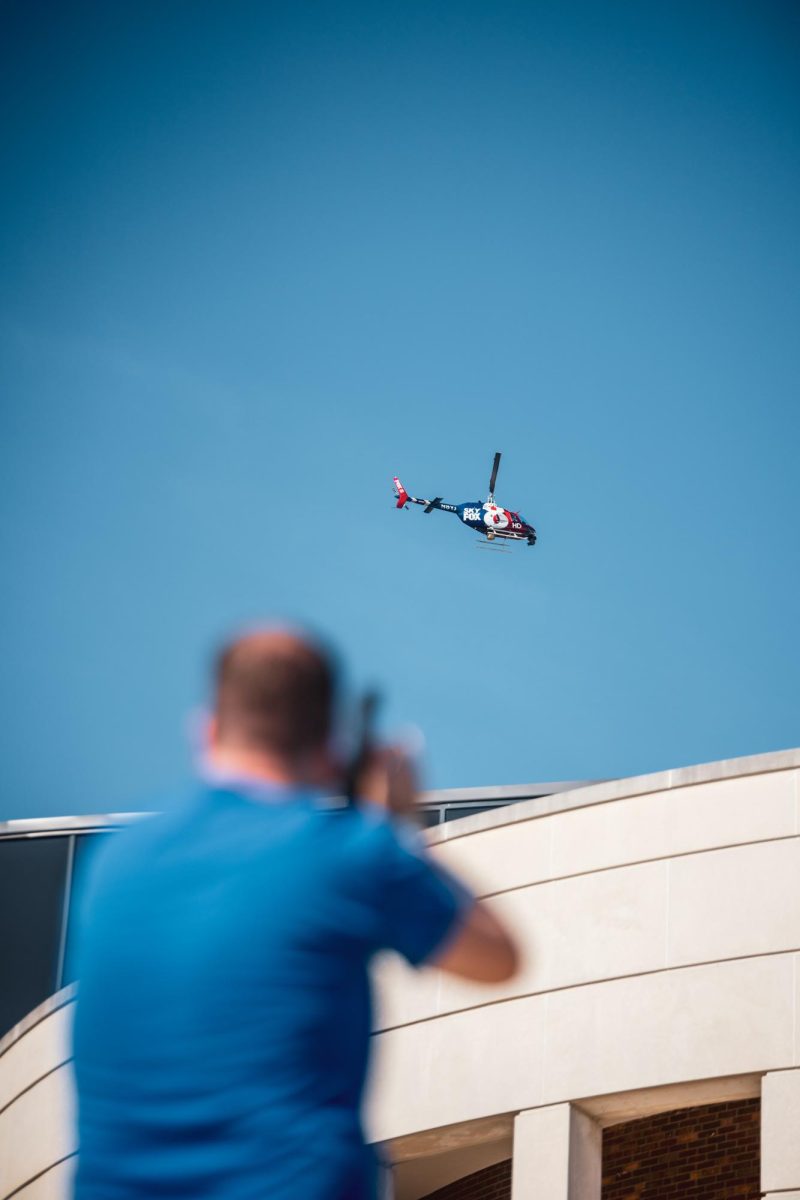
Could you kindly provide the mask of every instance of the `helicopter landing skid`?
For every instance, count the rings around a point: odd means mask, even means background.
[[[495,545],[487,540],[483,540],[476,543],[476,548],[486,551],[505,554],[512,554],[511,548],[503,545]]]

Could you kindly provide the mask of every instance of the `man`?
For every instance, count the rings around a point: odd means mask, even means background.
[[[383,948],[474,980],[503,981],[516,969],[515,947],[497,920],[454,879],[436,867],[404,820],[416,804],[411,764],[391,748],[372,755],[365,767],[357,806],[334,812],[329,801],[337,780],[332,744],[336,686],[331,662],[318,646],[290,631],[266,630],[241,637],[219,657],[205,781],[161,816],[145,820],[110,839],[88,876],[79,941],[79,990],[74,1038],[80,1137],[77,1200],[129,1200],[134,1197],[223,1197],[227,1200],[372,1200],[377,1188],[374,1156],[364,1144],[359,1115],[370,1033],[369,962]]]

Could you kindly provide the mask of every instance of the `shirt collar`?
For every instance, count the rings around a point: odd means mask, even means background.
[[[261,803],[273,804],[285,801],[288,796],[308,798],[318,807],[335,810],[346,806],[346,801],[339,797],[331,797],[319,791],[297,784],[272,783],[259,777],[243,772],[217,767],[207,761],[200,764],[199,775],[203,783],[211,789],[227,791],[243,796],[247,799]]]

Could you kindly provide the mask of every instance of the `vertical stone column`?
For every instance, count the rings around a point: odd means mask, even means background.
[[[766,1073],[762,1080],[761,1133],[761,1190],[767,1196],[779,1192],[781,1200],[800,1200],[800,1069]]]
[[[515,1119],[514,1130],[512,1182],[512,1200],[600,1200],[602,1173],[602,1139],[600,1127],[587,1116],[567,1103],[520,1112]]]

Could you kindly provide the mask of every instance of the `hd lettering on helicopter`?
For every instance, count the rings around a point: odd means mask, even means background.
[[[397,508],[406,508],[409,503],[422,505],[425,513],[429,514],[436,509],[457,514],[461,522],[485,537],[488,543],[496,539],[524,541],[532,547],[537,541],[536,529],[517,512],[503,508],[495,503],[494,491],[501,455],[498,451],[494,457],[487,501],[470,501],[459,504],[446,503],[441,496],[427,499],[411,496],[396,476],[393,480]]]

